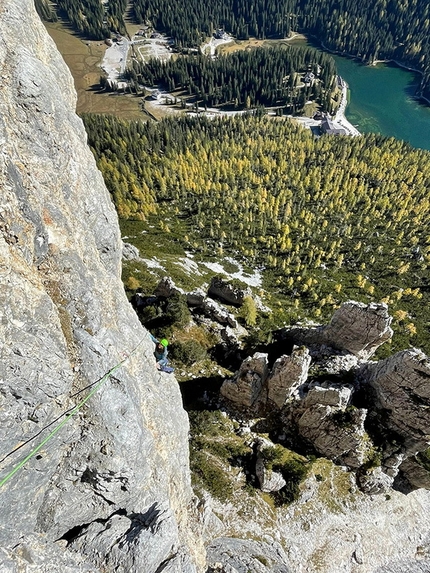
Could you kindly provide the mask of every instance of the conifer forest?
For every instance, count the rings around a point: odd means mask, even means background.
[[[179,88],[187,91],[191,95],[195,95],[204,105],[212,107],[233,102],[234,107],[281,106],[302,110],[306,101],[311,100],[321,105],[323,111],[331,111],[336,89],[336,70],[334,60],[328,55],[310,48],[299,48],[288,47],[259,48],[248,51],[241,51],[211,59],[201,54],[184,56],[164,63],[154,58],[147,63],[134,60],[129,75],[134,82],[150,86],[163,84],[170,93]],[[311,72],[316,79],[311,81],[301,89],[294,89],[299,84],[301,72]]]
[[[130,15],[136,22],[148,24],[172,37],[178,47],[197,47],[219,27],[241,40],[251,36],[258,38],[285,38],[293,31],[311,35],[328,49],[361,58],[365,63],[379,59],[394,59],[419,70],[423,73],[421,88],[422,95],[430,95],[430,5],[427,0],[364,0],[358,3],[352,0],[255,0],[221,0],[217,2],[202,2],[198,0],[188,0],[184,3],[171,0],[133,0],[129,5]],[[124,0],[111,0],[106,4],[93,0],[58,0],[57,5],[60,12],[65,15],[79,32],[90,38],[103,38],[114,32],[125,33],[124,14],[128,3]],[[34,0],[40,13],[52,13],[53,9],[47,0]]]
[[[156,226],[176,245],[204,258],[234,256],[253,268],[262,268],[267,286],[283,302],[282,307],[287,314],[277,318],[292,321],[309,317],[319,321],[329,317],[341,302],[353,298],[366,302],[379,301],[388,303],[396,321],[398,346],[416,345],[428,351],[430,281],[428,269],[430,262],[430,164],[428,152],[415,149],[401,141],[372,134],[354,138],[325,136],[318,138],[299,127],[258,113],[219,119],[192,118],[168,119],[158,123],[121,121],[113,117],[90,115],[84,117],[90,144],[121,218],[142,220],[145,228]]]

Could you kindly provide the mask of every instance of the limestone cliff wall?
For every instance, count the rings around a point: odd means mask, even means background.
[[[187,514],[192,498],[188,465],[188,423],[175,378],[155,371],[152,353],[153,345],[126,299],[120,279],[121,240],[115,211],[89,149],[82,123],[75,113],[76,96],[71,75],[37,16],[31,0],[1,0],[0,11],[0,481],[64,418],[54,421],[88,394],[86,387],[100,379],[119,362],[130,356],[88,401],[25,466],[0,487],[0,571],[77,571],[166,571],[190,572],[200,570],[204,553],[190,530]]]

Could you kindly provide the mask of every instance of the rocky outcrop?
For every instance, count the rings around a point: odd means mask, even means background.
[[[294,347],[290,356],[284,355],[277,359],[267,380],[267,399],[269,403],[273,403],[278,409],[282,408],[292,396],[297,395],[297,391],[300,386],[306,382],[311,361],[308,349],[304,347],[300,348]]]
[[[366,416],[366,410],[347,406],[351,395],[351,389],[347,387],[337,387],[333,385],[327,385],[323,387],[315,387],[311,389],[306,397],[298,408],[296,415],[304,409],[297,420],[297,425],[300,435],[305,439],[322,455],[352,468],[359,468],[366,460],[372,445],[364,429],[364,423]]]
[[[362,359],[367,359],[374,354],[377,348],[392,337],[392,330],[390,326],[392,319],[389,315],[387,305],[374,303],[367,305],[353,301],[350,301],[342,304],[340,308],[335,311],[331,321],[327,326],[310,328],[293,328],[288,330],[288,334],[296,343],[320,347],[326,346],[352,354]]]
[[[269,372],[267,354],[261,353],[256,353],[252,356],[244,360],[238,372],[232,380],[225,380],[220,390],[221,395],[237,409],[241,411],[250,410],[260,395],[263,386],[268,376]]]
[[[200,314],[222,325],[228,325],[233,328],[237,328],[238,324],[234,316],[225,309],[222,305],[206,296],[202,290],[198,290],[185,293],[182,288],[177,287],[172,279],[166,276],[161,279],[152,296],[163,299],[167,299],[176,294],[185,295],[187,304],[196,314]]]
[[[360,303],[350,301],[343,304],[334,314],[330,323],[324,330],[324,338],[327,345],[344,350],[361,358],[366,359],[373,355],[377,348],[391,338],[393,333],[390,327],[392,319],[388,312],[388,307],[384,304],[371,303],[367,305]]]
[[[176,294],[184,294],[184,291],[176,286],[174,282],[171,278],[166,276],[161,279],[156,288],[153,294],[157,297],[168,298]]]
[[[357,480],[361,490],[366,494],[373,495],[384,493],[393,485],[393,478],[386,474],[380,466],[378,466],[365,471],[357,473]]]
[[[256,353],[251,357],[245,359],[233,379],[224,381],[220,391],[224,399],[237,411],[259,414],[275,409],[279,410],[291,399],[298,396],[298,389],[306,380],[311,359],[307,349],[294,347],[290,356],[284,355],[275,361],[273,368],[269,371],[268,362],[268,355],[264,353]]]
[[[138,261],[141,259],[139,251],[136,246],[129,244],[131,243],[123,243],[122,251],[122,255],[123,259],[127,261],[131,261],[135,260]]]
[[[430,418],[429,414],[430,402],[430,361],[426,355],[417,349],[401,351],[393,356],[379,362],[366,364],[361,368],[360,375],[363,386],[371,388],[374,401],[374,407],[381,415],[379,423],[399,437],[403,444],[403,450],[409,456],[428,448],[430,444]]]
[[[188,422],[175,378],[156,371],[152,354],[153,344],[127,301],[120,278],[122,247],[115,210],[87,144],[82,122],[75,114],[76,97],[72,77],[36,14],[32,0],[4,0],[0,5],[0,63],[2,82],[0,97],[0,186],[3,192],[0,210],[0,400],[0,440],[1,446],[0,481],[10,475],[0,490],[0,569],[5,572],[21,570],[72,571],[154,571],[162,567],[178,573],[196,571],[203,566],[204,552],[195,533],[190,532],[188,510],[192,497],[188,460]],[[100,381],[100,387],[20,470],[11,474],[16,465],[39,444]]]
[[[197,307],[202,306],[206,297],[206,295],[203,290],[199,289],[197,289],[197,290],[189,292],[186,293],[188,307]]]
[[[412,456],[404,461],[400,466],[400,470],[410,485],[414,488],[424,488],[430,490],[430,470],[426,468],[417,456]]]
[[[251,294],[250,289],[241,289],[228,281],[217,276],[212,278],[208,291],[208,295],[219,299],[231,305],[240,306],[243,304],[245,296]]]
[[[223,325],[228,325],[233,328],[237,328],[237,322],[235,318],[228,311],[215,301],[206,298],[203,302],[198,308],[198,312],[200,312],[211,319]]]

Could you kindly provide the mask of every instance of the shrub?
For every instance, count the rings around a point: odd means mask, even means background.
[[[174,325],[178,328],[182,328],[189,324],[191,318],[191,314],[188,308],[185,295],[182,295],[178,293],[171,296],[168,300],[166,310],[166,317],[170,324]]]
[[[430,472],[430,448],[428,448],[428,449],[422,452],[421,452],[417,455],[417,459],[418,463],[422,466],[428,471]]]
[[[190,366],[196,362],[203,360],[206,356],[206,350],[200,343],[196,341],[189,340],[184,342],[176,342],[172,345],[170,349],[170,353],[173,359],[187,366]]]
[[[257,317],[257,312],[255,303],[253,298],[249,295],[244,297],[244,301],[241,307],[240,312],[240,317],[244,320],[246,325],[251,326],[255,326]]]
[[[138,289],[139,289],[140,285],[139,281],[134,277],[133,276],[129,276],[126,280],[125,285],[126,289],[130,291],[134,291]]]
[[[275,504],[279,506],[290,503],[298,499],[300,492],[300,484],[307,476],[309,469],[309,464],[307,459],[294,453],[278,444],[273,447],[264,448],[261,453],[264,460],[266,469],[280,472],[287,484],[279,491],[272,494]]]

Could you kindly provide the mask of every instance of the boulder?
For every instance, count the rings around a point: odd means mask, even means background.
[[[393,485],[394,479],[383,472],[382,468],[378,466],[369,470],[357,474],[357,481],[360,488],[364,493],[371,495],[384,493]]]
[[[218,303],[214,301],[209,299],[205,299],[199,309],[204,315],[221,324],[230,326],[233,328],[237,327],[237,322],[233,315],[226,310]]]
[[[208,291],[208,296],[218,298],[227,303],[232,305],[239,306],[243,305],[244,297],[251,294],[250,288],[242,289],[223,279],[217,276],[212,278]]]
[[[161,279],[154,292],[154,296],[166,298],[170,297],[174,294],[184,294],[184,291],[175,285],[174,281],[170,277],[166,276]]]
[[[256,452],[257,452],[255,468],[255,472],[259,482],[261,491],[268,493],[278,491],[287,484],[281,473],[271,470],[266,469],[264,458],[261,453],[262,450],[267,447],[274,447],[274,443],[269,440],[262,438],[257,438],[256,443],[257,443]]]
[[[350,400],[353,390],[351,386],[347,385],[335,385],[328,383],[324,383],[320,386],[315,385],[311,388],[303,401],[303,406],[307,408],[311,407],[317,404],[326,405],[345,410]]]
[[[304,347],[300,348],[294,347],[291,356],[284,355],[277,359],[267,380],[267,395],[268,401],[274,404],[277,408],[281,409],[289,399],[296,393],[298,388],[307,380],[308,372],[311,360],[308,349]]]
[[[139,250],[135,246],[128,243],[123,243],[122,254],[122,258],[125,260],[129,261],[134,260],[138,260],[140,259],[140,255]]]
[[[227,347],[232,348],[239,348],[240,344],[240,342],[238,336],[237,336],[235,331],[230,326],[226,326],[226,327],[222,329],[220,335],[221,335],[221,339],[226,343]]]
[[[187,301],[188,306],[193,307],[198,307],[202,306],[206,298],[206,294],[200,289],[196,289],[195,291],[189,292],[186,293]]]
[[[333,386],[328,388],[314,387],[303,402],[303,410],[297,421],[297,425],[300,436],[312,444],[319,454],[351,468],[359,468],[366,460],[372,445],[365,431],[364,426],[367,410],[350,407],[346,408],[348,398],[350,390]]]
[[[313,328],[296,327],[288,330],[285,334],[296,343],[304,344],[313,348],[313,353],[327,355],[336,354],[332,349],[353,355],[361,359],[366,360],[375,352],[378,347],[391,338],[393,333],[390,327],[392,319],[389,315],[387,305],[372,303],[368,305],[353,301],[348,301],[335,311],[331,321],[327,326],[311,327]]]
[[[234,406],[235,409],[242,410],[248,410],[253,406],[260,394],[269,372],[267,354],[261,353],[255,353],[252,357],[248,357],[243,363],[233,379],[225,380],[220,390],[221,395]]]
[[[336,348],[343,350],[360,357],[366,359],[373,355],[377,348],[392,337],[393,332],[390,326],[392,319],[389,315],[387,305],[374,303],[367,305],[353,301],[350,301],[343,304],[334,314],[330,323],[324,330],[324,336],[326,343]]]

